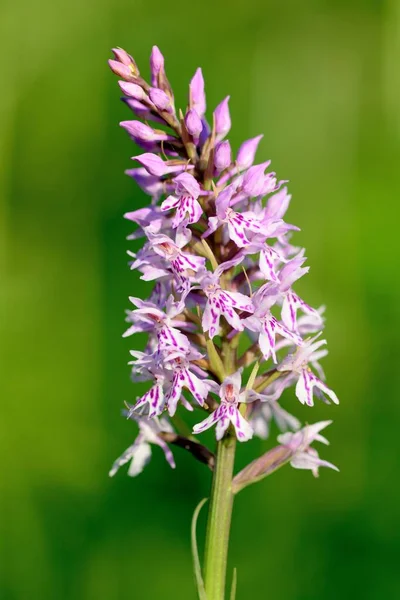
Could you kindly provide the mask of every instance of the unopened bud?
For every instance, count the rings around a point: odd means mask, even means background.
[[[151,100],[158,110],[163,111],[171,109],[171,100],[167,93],[160,89],[156,88],[151,88],[149,95]]]
[[[128,68],[131,76],[138,77],[140,73],[136,63],[131,55],[129,55],[126,51],[121,48],[113,48],[112,51],[115,58],[115,62],[118,62]]]
[[[118,81],[119,85],[124,95],[136,99],[134,100],[142,101],[147,97],[143,89],[138,85],[134,83],[122,81]]]
[[[124,128],[132,137],[139,141],[144,142],[151,142],[164,140],[168,140],[168,135],[162,132],[156,132],[150,127],[142,122],[133,120],[134,121],[124,121],[120,123],[120,126]]]
[[[189,100],[190,108],[195,109],[199,117],[203,117],[205,113],[206,107],[206,101],[204,87],[204,80],[201,68],[198,68],[190,83],[189,90]]]
[[[238,151],[236,162],[239,169],[242,170],[249,168],[253,164],[255,157],[256,152],[260,141],[264,135],[260,135],[244,142],[243,142]]]
[[[215,149],[214,156],[214,165],[217,171],[222,171],[229,167],[231,163],[231,149],[229,141],[223,141],[218,144]]]
[[[223,139],[229,131],[231,127],[231,121],[229,109],[228,104],[230,96],[227,96],[217,107],[214,112],[214,116],[215,130],[217,139]]]
[[[161,71],[164,71],[164,58],[162,54],[157,46],[153,46],[152,51],[150,57],[150,65],[152,77],[152,84],[156,86],[157,78]]]
[[[198,114],[195,109],[189,109],[185,117],[185,125],[188,132],[194,138],[198,139],[200,135],[203,128],[202,122]]]

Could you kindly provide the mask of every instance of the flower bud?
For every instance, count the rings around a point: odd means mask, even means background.
[[[141,101],[147,98],[147,97],[144,91],[140,86],[136,84],[131,82],[119,81],[119,85],[124,95],[135,99],[136,100]]]
[[[206,101],[204,89],[204,81],[202,72],[201,68],[198,68],[190,83],[189,90],[189,103],[191,109],[195,109],[199,117],[203,117],[205,113],[206,109]]]
[[[187,167],[186,163],[170,165],[162,160],[160,156],[152,153],[145,153],[140,155],[132,157],[132,160],[135,160],[141,164],[145,168],[148,173],[157,177],[161,177],[167,174],[182,171]]]
[[[258,458],[254,460],[235,476],[232,483],[232,490],[234,494],[236,494],[247,486],[257,482],[266,477],[288,462],[292,457],[294,452],[291,449],[284,446],[276,446]]]
[[[231,127],[231,121],[228,104],[230,96],[227,96],[217,107],[214,112],[214,116],[215,130],[217,139],[223,139],[229,131]]]
[[[198,114],[195,109],[189,109],[185,117],[185,125],[188,132],[193,138],[198,139],[203,129],[203,125],[201,120]]]
[[[150,58],[150,66],[152,78],[152,86],[156,86],[158,81],[158,77],[162,71],[164,73],[164,58],[162,54],[157,46],[153,46]]]
[[[216,146],[214,154],[214,165],[216,169],[220,172],[224,170],[230,166],[231,162],[231,149],[229,141],[225,141],[221,142]]]
[[[260,141],[264,135],[260,135],[244,142],[243,142],[238,151],[236,162],[239,169],[242,170],[249,168],[253,164],[255,157],[256,152]]]
[[[156,88],[151,88],[149,95],[151,100],[158,110],[163,111],[171,109],[171,102],[170,98],[167,93],[160,89]]]
[[[131,136],[139,141],[144,142],[151,142],[165,140],[169,139],[167,134],[160,132],[155,132],[152,128],[145,124],[139,121],[124,121],[120,123],[120,126],[124,128]]]
[[[121,63],[129,67],[132,63],[136,64],[132,56],[127,53],[126,51],[121,48],[113,48],[112,51],[116,60]]]
[[[126,51],[121,48],[113,48],[112,51],[116,60],[109,61],[110,66],[114,71],[112,63],[118,63],[122,66],[128,67],[127,68],[128,77],[134,76],[135,77],[139,77],[140,73],[135,61]]]
[[[132,77],[132,73],[129,67],[117,61],[111,59],[107,61],[109,65],[114,74],[125,79],[131,79]]]

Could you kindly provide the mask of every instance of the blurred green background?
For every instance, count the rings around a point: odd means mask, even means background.
[[[306,246],[312,273],[297,288],[310,303],[327,305],[327,329],[330,353],[324,364],[329,382],[341,399],[341,406],[302,409],[293,397],[289,406],[305,420],[335,418],[324,457],[340,466],[341,474],[323,470],[319,479],[288,467],[239,495],[235,507],[229,564],[238,566],[238,598],[289,600],[400,598],[400,588],[399,377],[398,341],[400,313],[398,224],[400,107],[400,4],[394,0],[204,1],[200,3],[93,0],[64,2],[3,0],[0,11],[1,69],[0,120],[1,326],[2,411],[1,460],[1,600],[144,600],[195,599],[189,544],[189,524],[194,507],[209,491],[210,473],[177,448],[174,454],[179,467],[172,473],[157,448],[150,467],[136,480],[121,472],[112,480],[106,475],[113,460],[134,440],[134,426],[119,416],[124,400],[132,401],[136,393],[129,379],[128,350],[144,340],[121,340],[128,294],[140,295],[146,289],[127,268],[125,236],[132,230],[121,214],[145,203],[145,198],[123,173],[136,149],[117,124],[130,114],[120,101],[117,81],[105,64],[112,46],[120,45],[132,53],[146,75],[151,45],[158,44],[166,56],[168,73],[181,107],[185,105],[188,81],[199,64],[205,72],[209,109],[230,93],[233,128],[230,140],[236,149],[241,141],[264,131],[258,159],[271,158],[279,177],[289,179],[293,200],[288,219],[303,228],[296,241]],[[261,452],[264,444],[254,440],[239,452],[238,467]]]

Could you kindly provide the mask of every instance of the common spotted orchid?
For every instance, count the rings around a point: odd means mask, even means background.
[[[124,413],[140,428],[137,439],[112,466],[110,476],[129,461],[129,475],[138,475],[150,459],[151,445],[160,445],[170,466],[176,467],[169,445],[179,446],[214,471],[206,546],[204,583],[198,566],[196,570],[200,597],[221,600],[224,596],[227,548],[233,495],[288,463],[299,469],[310,469],[316,476],[319,467],[337,468],[319,457],[312,443],[328,443],[320,433],[331,421],[303,426],[291,412],[299,408],[293,397],[308,407],[314,406],[314,394],[326,402],[339,403],[335,392],[328,387],[319,361],[328,353],[320,336],[324,325],[323,308],[315,309],[304,301],[295,290],[298,281],[308,273],[304,249],[293,244],[291,236],[300,230],[285,220],[291,199],[286,182],[270,169],[270,160],[256,163],[256,153],[262,138],[261,134],[244,141],[236,153],[227,137],[232,126],[228,95],[212,112],[211,122],[207,120],[205,84],[202,69],[197,69],[189,84],[188,95],[181,111],[166,73],[164,56],[155,45],[150,55],[150,83],[145,80],[131,55],[117,47],[109,66],[119,78],[124,102],[134,117],[120,123],[140,150],[131,157],[135,165],[126,172],[150,198],[148,206],[136,206],[124,216],[138,228],[127,239],[144,241],[138,251],[128,251],[132,271],[154,287],[148,299],[131,296],[132,309],[128,311],[126,337],[140,333],[148,336],[144,348],[131,350],[131,379],[147,386]],[[233,476],[236,441],[245,442],[256,436],[266,440],[277,425],[279,443]],[[205,430],[217,440],[215,456],[202,442]],[[186,424],[187,411],[191,411],[193,427]]]

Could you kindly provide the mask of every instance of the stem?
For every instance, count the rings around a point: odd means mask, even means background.
[[[214,470],[207,526],[204,569],[204,581],[207,600],[224,600],[225,596],[226,578],[230,530],[233,502],[232,484],[236,443],[236,434],[231,425],[225,436],[217,443],[216,460]],[[221,347],[221,358],[212,341],[208,339],[207,346],[210,363],[214,360],[218,365],[218,376],[222,384],[226,375],[234,373],[237,367],[236,362],[238,339],[228,340],[224,331]],[[229,281],[226,285],[229,289]]]
[[[205,553],[204,577],[207,600],[224,600],[228,550],[231,519],[233,503],[233,495],[231,490],[236,444],[236,436],[230,432],[218,443],[215,469],[213,479],[210,506],[208,518]]]

